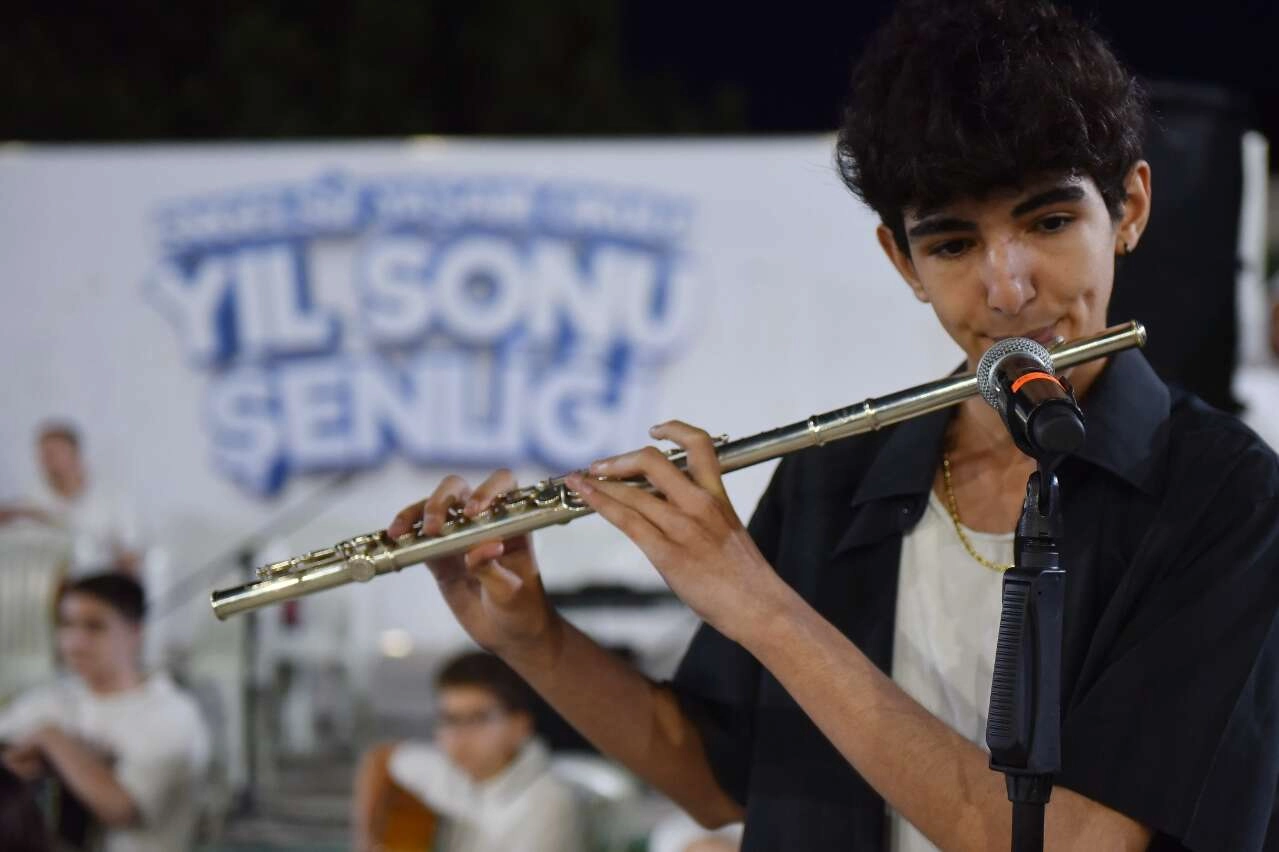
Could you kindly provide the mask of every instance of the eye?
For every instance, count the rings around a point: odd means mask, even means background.
[[[1064,214],[1053,214],[1036,221],[1035,226],[1039,231],[1047,233],[1056,233],[1066,228],[1068,224],[1074,220],[1074,217]]]
[[[953,259],[962,255],[970,246],[972,241],[968,239],[962,239],[958,238],[944,241],[933,246],[928,249],[928,255],[945,259]]]

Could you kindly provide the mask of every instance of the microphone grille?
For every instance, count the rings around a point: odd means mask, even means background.
[[[995,409],[1002,412],[1002,408],[999,389],[994,377],[995,368],[1006,358],[1013,355],[1024,355],[1038,362],[1044,372],[1055,375],[1050,354],[1044,346],[1028,338],[1017,337],[999,340],[984,353],[977,367],[976,376],[979,390],[984,399]]]

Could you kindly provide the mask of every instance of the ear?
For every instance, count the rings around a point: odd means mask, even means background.
[[[919,280],[912,259],[898,245],[890,228],[880,223],[876,231],[876,235],[881,248],[900,275],[910,288],[919,301],[926,303],[931,301]]]
[[[535,727],[533,718],[531,714],[525,711],[521,711],[513,714],[512,719],[515,724],[517,732],[517,738],[522,742],[533,736],[535,732]]]
[[[127,628],[128,630],[128,641],[135,654],[140,653],[143,647],[144,641],[143,628],[140,623],[129,623]]]
[[[1151,170],[1147,161],[1139,160],[1132,168],[1125,180],[1125,195],[1122,214],[1116,228],[1115,241],[1115,254],[1122,255],[1130,252],[1135,249],[1147,225],[1151,208]]]

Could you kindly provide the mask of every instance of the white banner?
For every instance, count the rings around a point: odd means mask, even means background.
[[[768,141],[517,142],[428,140],[378,143],[6,148],[0,156],[0,322],[6,405],[0,424],[0,478],[8,499],[29,492],[37,480],[32,434],[46,417],[68,418],[80,425],[94,482],[128,495],[168,563],[165,585],[195,569],[343,471],[356,472],[323,509],[275,543],[276,554],[306,550],[385,525],[398,508],[426,494],[446,471],[477,478],[495,466],[513,466],[523,481],[565,471],[604,454],[641,446],[649,425],[675,416],[736,438],[939,376],[958,364],[959,353],[888,265],[874,239],[875,219],[840,185],[831,163],[831,138],[809,137]],[[595,518],[538,536],[541,562],[550,588],[604,581],[656,587],[661,581],[632,547]],[[376,633],[394,625],[424,639],[457,634],[422,571],[334,594],[335,607],[359,600],[357,625],[341,640],[366,649]],[[730,492],[744,518],[766,482],[771,465],[730,476]]]

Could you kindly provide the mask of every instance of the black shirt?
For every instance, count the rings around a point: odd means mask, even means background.
[[[1138,352],[1114,355],[1083,402],[1088,428],[1086,444],[1059,469],[1065,522],[1061,561],[1067,573],[1063,663],[1062,770],[1056,782],[1146,824],[1157,833],[1152,849],[1246,850],[1262,848],[1279,778],[1279,468],[1274,453],[1239,421],[1163,384]],[[924,513],[952,409],[902,423],[888,430],[797,453],[782,460],[749,525],[752,536],[780,575],[885,672],[890,672],[901,540]],[[724,789],[747,809],[743,850],[880,850],[886,845],[885,803],[836,751],[773,676],[740,647],[704,625],[695,637],[672,683],[682,705],[701,732],[710,764]]]

